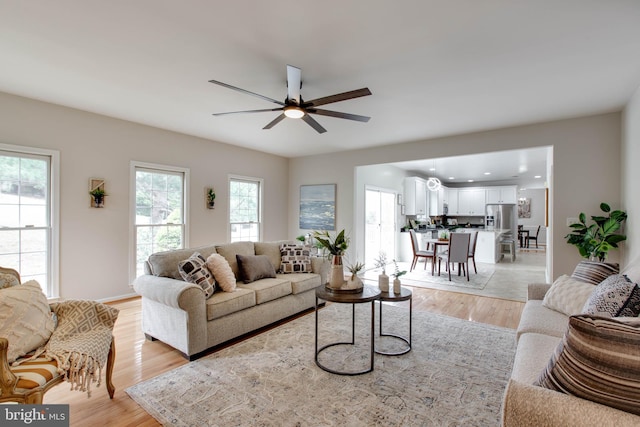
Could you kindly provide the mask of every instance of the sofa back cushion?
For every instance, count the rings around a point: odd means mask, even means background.
[[[194,252],[200,253],[205,260],[210,255],[216,252],[215,245],[209,245],[196,248],[179,249],[154,253],[149,256],[147,264],[150,270],[150,273],[156,276],[174,278],[172,279],[183,280],[178,268],[179,263],[184,260],[189,258]]]
[[[281,257],[280,248],[282,244],[294,243],[292,241],[284,240],[279,241],[267,242],[255,242],[255,255],[266,255],[269,259],[274,267],[276,271],[280,271],[281,267]]]
[[[237,280],[240,280],[237,260],[236,256],[239,255],[249,256],[255,254],[254,242],[235,242],[218,245],[216,245],[215,249],[217,253],[223,256],[227,261]]]

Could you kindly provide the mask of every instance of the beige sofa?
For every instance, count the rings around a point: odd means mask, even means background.
[[[148,339],[158,339],[182,352],[185,357],[192,360],[200,356],[208,349],[215,346],[313,307],[315,303],[315,288],[327,282],[327,264],[324,259],[311,257],[313,273],[276,274],[276,278],[263,278],[248,284],[238,281],[235,292],[217,291],[207,300],[200,286],[183,281],[178,270],[178,263],[188,258],[195,252],[199,252],[205,259],[215,252],[222,255],[228,262],[236,277],[239,277],[236,255],[267,255],[277,272],[281,264],[280,247],[281,243],[295,243],[288,241],[269,242],[238,242],[156,253],[151,255],[145,265],[145,274],[135,279],[133,285],[135,290],[142,298],[142,330]]]
[[[504,427],[543,426],[583,427],[590,426],[640,426],[640,417],[636,415],[570,395],[533,385],[545,368],[567,329],[569,317],[561,313],[542,306],[542,301],[551,284],[529,284],[528,296],[517,331],[517,348],[511,378],[506,389],[503,404],[502,422]]]

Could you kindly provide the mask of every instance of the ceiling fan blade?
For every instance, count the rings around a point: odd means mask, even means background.
[[[371,91],[367,88],[364,88],[356,90],[333,95],[309,101],[304,102],[303,107],[310,107],[323,105],[355,98],[371,95]]]
[[[307,113],[333,117],[338,118],[346,119],[363,122],[368,122],[370,119],[370,117],[340,112],[328,110],[320,109],[309,108],[305,110]]]
[[[263,129],[270,129],[284,119],[287,117],[283,113],[278,116],[272,121],[266,125]]]
[[[312,127],[319,133],[321,134],[326,132],[326,129],[321,126],[317,121],[307,114],[306,113],[303,117],[302,115],[302,120],[303,120]]]
[[[291,65],[287,65],[287,77],[288,99],[294,101],[298,106],[300,103],[301,76],[301,69]]]
[[[214,116],[219,116],[231,114],[249,113],[266,112],[276,111],[280,111],[283,109],[281,108],[275,108],[271,109],[267,109],[247,110],[239,111],[227,112],[217,113],[211,114]]]
[[[275,103],[280,105],[285,106],[285,103],[253,92],[233,86],[219,81],[213,80],[209,80],[209,82],[234,90],[250,95],[263,99],[267,101]]]

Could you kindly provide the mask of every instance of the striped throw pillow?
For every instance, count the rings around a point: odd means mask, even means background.
[[[624,323],[621,318],[615,319],[584,315],[570,316],[568,330],[542,374],[534,385],[569,394],[638,415],[640,414],[640,319],[626,318]]]
[[[618,264],[589,261],[585,260],[580,262],[575,268],[571,277],[577,280],[597,285],[611,275],[619,273],[619,266]]]

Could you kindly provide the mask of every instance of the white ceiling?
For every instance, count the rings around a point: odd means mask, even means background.
[[[524,124],[621,110],[640,82],[640,1],[634,0],[447,0],[348,0],[302,1],[122,0],[40,0],[18,1],[0,0],[0,91],[15,94],[192,135],[290,157],[349,150]],[[302,96],[307,100],[367,86],[374,95],[329,105],[324,108],[373,117],[368,123],[315,116],[329,132],[320,135],[302,121],[287,119],[268,131],[261,128],[277,116],[277,112],[215,117],[211,113],[276,107],[264,100],[208,83],[213,78],[281,101],[286,97],[286,63],[302,68]]]

